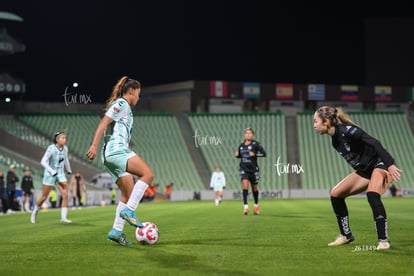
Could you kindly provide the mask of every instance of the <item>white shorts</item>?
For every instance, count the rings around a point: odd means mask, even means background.
[[[65,174],[59,174],[55,176],[51,176],[49,173],[45,173],[43,177],[43,183],[41,184],[49,186],[53,186],[57,183],[60,183],[67,182],[67,178],[66,178]]]
[[[122,151],[118,152],[112,153],[110,155],[106,156],[104,156],[104,165],[106,169],[111,176],[115,184],[117,182],[118,178],[124,176],[128,175],[130,174],[126,171],[128,159],[135,155],[137,155],[132,151]]]

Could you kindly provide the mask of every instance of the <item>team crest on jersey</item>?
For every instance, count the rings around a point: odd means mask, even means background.
[[[113,111],[114,109],[114,112],[118,113],[120,110],[117,106],[114,106]]]
[[[350,149],[350,146],[346,143],[344,143],[345,150],[346,149],[349,153]]]

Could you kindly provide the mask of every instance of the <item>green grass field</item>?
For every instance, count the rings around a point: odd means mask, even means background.
[[[142,203],[136,212],[141,221],[154,221],[161,231],[159,242],[153,246],[138,244],[135,240],[133,227],[126,225],[125,230],[128,239],[134,243],[131,247],[120,246],[106,239],[106,235],[112,226],[115,206],[85,208],[81,210],[69,210],[69,217],[74,223],[65,225],[60,224],[60,210],[50,210],[38,213],[38,224],[29,223],[30,214],[16,214],[0,216],[0,275],[7,275],[232,275],[365,275],[374,273],[378,275],[414,275],[414,198],[385,198],[384,203],[387,209],[392,249],[383,251],[372,250],[377,244],[375,229],[370,208],[365,198],[351,198],[347,200],[350,214],[350,225],[356,239],[353,244],[333,248],[326,245],[338,235],[337,225],[328,199],[273,200],[261,201],[261,215],[243,215],[241,201],[225,201],[218,207],[209,201]]]

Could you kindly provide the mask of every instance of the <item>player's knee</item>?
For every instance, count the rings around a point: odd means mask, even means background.
[[[148,170],[141,178],[145,183],[149,184],[153,181],[154,177],[155,177],[153,172],[151,171],[153,170]]]
[[[63,198],[67,198],[68,196],[68,191],[66,190],[62,190],[61,194]]]

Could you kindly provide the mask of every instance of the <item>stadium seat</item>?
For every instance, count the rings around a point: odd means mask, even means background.
[[[205,137],[201,140],[201,144],[195,144],[190,146],[196,147],[201,151],[208,165],[210,171],[213,172],[216,166],[220,165],[226,177],[227,189],[232,190],[240,190],[239,165],[239,160],[234,157],[239,145],[243,140],[243,132],[245,128],[252,127],[255,132],[254,138],[261,143],[267,154],[267,158],[259,158],[258,162],[261,173],[260,186],[260,190],[274,190],[287,188],[288,179],[286,174],[278,176],[276,172],[275,165],[278,157],[284,162],[288,162],[287,158],[286,143],[285,116],[278,111],[277,113],[236,113],[224,114],[202,113],[192,113],[188,115],[188,118],[193,130],[195,136],[196,132],[199,137]],[[216,144],[219,139],[220,143]]]

